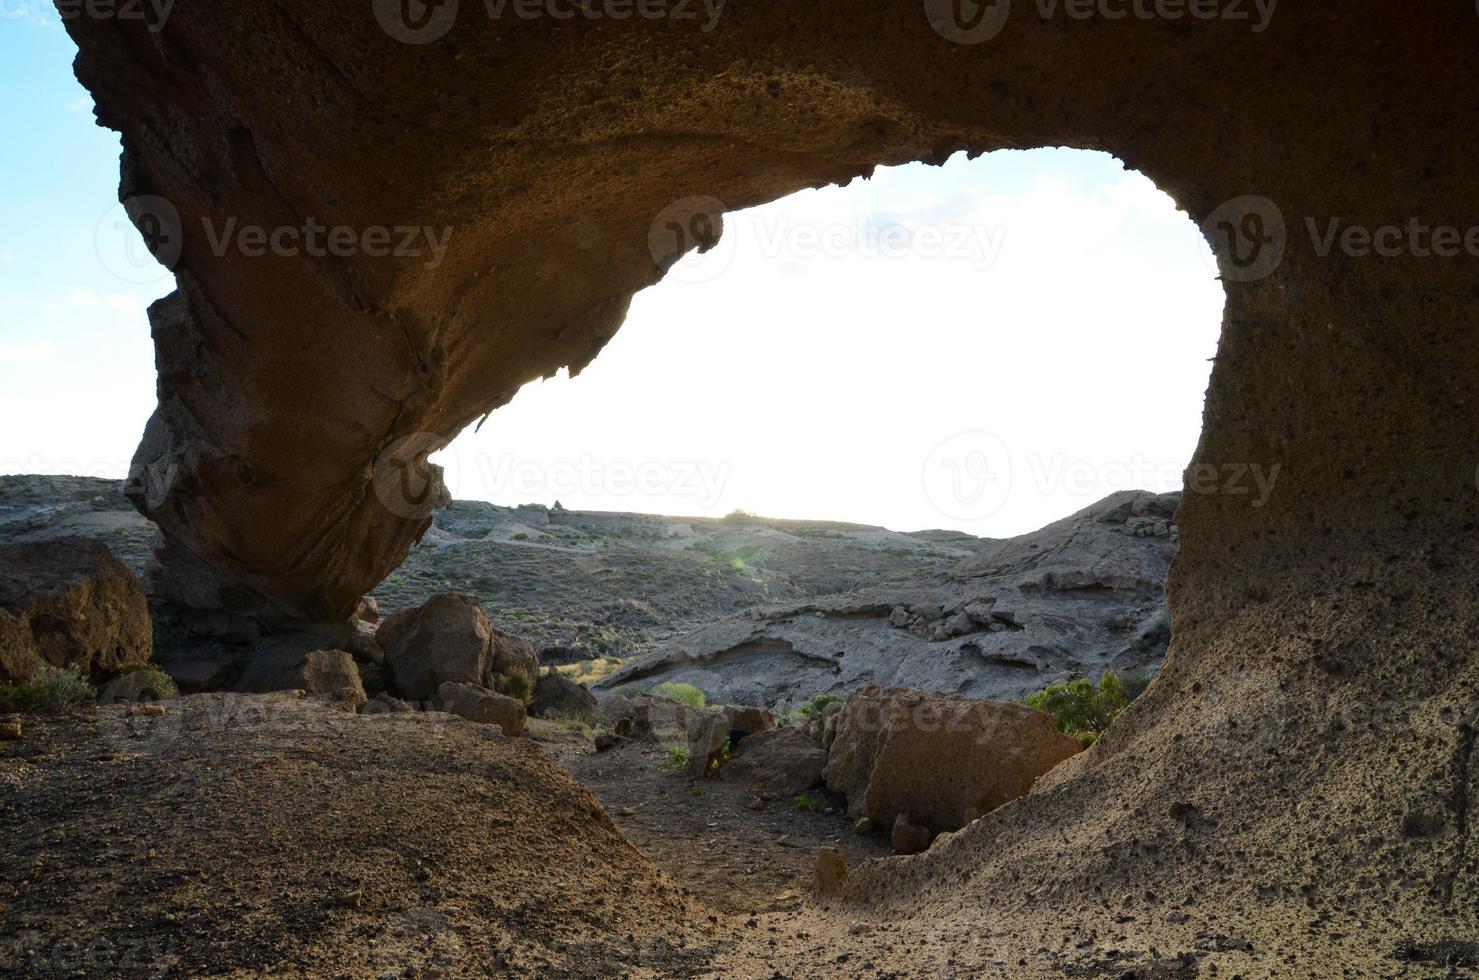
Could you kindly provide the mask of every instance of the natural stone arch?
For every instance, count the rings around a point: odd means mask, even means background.
[[[1110,814],[1109,830],[1222,820],[1228,836],[1198,856],[1101,858],[1048,876],[1053,902],[1069,903],[1092,873],[1162,882],[1199,865],[1228,894],[1258,898],[1218,854],[1301,848],[1363,873],[1345,884],[1316,868],[1269,879],[1275,895],[1325,887],[1372,908],[1376,880],[1399,866],[1404,914],[1472,920],[1472,865],[1467,846],[1470,730],[1438,710],[1474,692],[1477,258],[1321,256],[1305,222],[1465,224],[1479,219],[1479,185],[1464,155],[1474,146],[1479,24],[1465,2],[1393,7],[1378,0],[1316,0],[1280,6],[1263,32],[1242,21],[1043,17],[1023,3],[992,41],[963,47],[933,32],[918,2],[854,0],[824,5],[755,0],[727,9],[717,30],[682,21],[490,20],[470,3],[444,38],[421,46],[392,41],[363,2],[181,3],[160,32],[126,20],[70,20],[101,121],[125,133],[123,198],[151,194],[171,201],[184,229],[178,293],[153,307],[162,402],[140,451],[139,505],[165,529],[185,601],[283,625],[344,617],[426,527],[425,510],[389,511],[371,481],[400,478],[385,452],[407,437],[421,451],[506,401],[527,380],[588,362],[619,325],[631,294],[661,276],[647,237],[654,219],[675,200],[708,195],[735,209],[891,164],[1001,148],[1061,145],[1110,151],[1150,177],[1202,223],[1245,194],[1267,198],[1286,221],[1283,261],[1260,280],[1231,281],[1197,464],[1282,466],[1266,508],[1231,493],[1188,493],[1181,512],[1182,550],[1170,587],[1178,640],[1153,694],[1079,768],[1101,767],[991,819],[911,869],[961,861],[983,889],[1028,869],[1042,822],[1076,809]],[[212,254],[202,220],[256,224],[453,227],[447,258],[433,270],[396,258],[313,259]],[[1322,743],[1333,706],[1365,700],[1399,701],[1410,716],[1403,745],[1367,733]],[[1212,718],[1279,733],[1278,755],[1232,765],[1207,743],[1172,740]],[[1360,802],[1296,822],[1237,787],[1261,769],[1260,784],[1299,796]],[[1435,832],[1403,836],[1406,811],[1438,814]],[[1383,842],[1356,856],[1324,843],[1341,835]],[[920,871],[926,895],[945,886]],[[1233,254],[1213,235],[1226,272]]]

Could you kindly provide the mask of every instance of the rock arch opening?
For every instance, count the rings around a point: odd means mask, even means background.
[[[125,133],[123,196],[168,198],[186,230],[237,214],[265,226],[300,226],[306,214],[339,224],[460,229],[435,270],[372,255],[326,258],[214,254],[201,234],[184,234],[177,293],[154,307],[161,403],[139,453],[138,503],[168,534],[182,603],[276,624],[344,616],[423,531],[439,489],[424,456],[536,377],[589,362],[619,327],[633,293],[661,275],[647,239],[653,216],[675,199],[707,195],[739,209],[890,164],[1010,147],[1068,145],[1109,151],[1151,177],[1214,236],[1228,300],[1196,463],[1221,468],[1283,464],[1277,488],[1261,509],[1220,483],[1182,502],[1182,549],[1169,586],[1178,637],[1160,680],[1108,738],[1035,791],[920,858],[851,876],[845,899],[927,940],[921,970],[943,971],[959,947],[1051,974],[1056,951],[1087,935],[1114,937],[1114,951],[1172,950],[1246,974],[1388,971],[1395,956],[1430,959],[1475,930],[1471,703],[1476,699],[1475,456],[1475,263],[1446,233],[1447,255],[1376,232],[1418,224],[1463,230],[1479,211],[1479,192],[1460,149],[1475,142],[1471,87],[1479,33],[1471,5],[1321,1],[1283,6],[1255,31],[1226,4],[1212,21],[1040,5],[964,38],[940,31],[917,3],[743,4],[708,34],[675,23],[457,18],[431,36],[394,36],[354,3],[178,4],[163,31],[120,19],[68,20],[101,120]],[[818,935],[846,946],[850,914],[727,953],[738,967],[804,962]],[[1350,708],[1394,705],[1379,724],[1354,723]],[[390,510],[407,467],[425,484]],[[1106,944],[1093,952],[1100,972],[1124,972]],[[981,935],[983,907],[1001,934]]]

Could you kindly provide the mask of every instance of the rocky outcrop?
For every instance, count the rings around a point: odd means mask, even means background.
[[[970,556],[945,567],[898,576],[892,586],[869,585],[844,594],[757,608],[682,635],[633,660],[595,685],[608,690],[637,679],[692,684],[717,701],[766,705],[801,704],[821,694],[845,693],[873,683],[999,700],[1016,700],[1051,683],[1113,671],[1152,674],[1159,668],[1170,633],[1161,587],[1177,549],[1173,517],[1180,494],[1118,493],[1042,529],[1010,539],[978,542]]]
[[[0,545],[0,682],[23,682],[44,666],[75,668],[95,682],[101,682],[127,668],[149,662],[154,647],[149,609],[137,579],[101,543],[73,536],[34,544]]]
[[[803,728],[788,726],[748,735],[735,746],[732,756],[724,762],[719,772],[722,780],[739,784],[759,792],[789,798],[820,784],[828,755]]]
[[[526,715],[525,707],[521,701],[473,684],[461,683],[444,683],[439,687],[438,696],[442,710],[479,724],[497,725],[506,737],[515,737],[521,733]]]
[[[827,788],[847,796],[849,817],[871,819],[876,826],[893,827],[901,815],[937,830],[954,830],[1010,801],[1026,795],[1039,777],[1083,749],[1078,741],[1058,732],[1050,715],[1021,705],[987,702],[901,689],[887,689],[871,686],[850,696],[838,715],[824,773]]]
[[[1178,521],[1182,546],[1168,588],[1176,638],[1157,683],[1092,751],[1078,777],[998,812],[906,866],[850,874],[848,897],[891,903],[900,925],[970,937],[988,900],[994,925],[1074,921],[1082,934],[1115,930],[1097,887],[1141,895],[1194,890],[1198,911],[1275,946],[1249,973],[1302,952],[1297,966],[1390,956],[1399,930],[1471,935],[1477,929],[1468,768],[1474,740],[1463,701],[1479,684],[1472,648],[1479,597],[1474,546],[1476,463],[1474,264],[1463,249],[1479,200],[1462,148],[1477,142],[1472,87],[1479,27],[1471,4],[1314,0],[1298,4],[1078,5],[953,5],[897,3],[731,5],[710,32],[691,21],[489,18],[447,3],[425,18],[397,21],[395,5],[316,0],[177,4],[167,24],[120,17],[66,18],[100,122],[123,132],[122,194],[147,240],[174,269],[179,291],[151,307],[160,401],[138,453],[133,499],[160,522],[179,600],[262,620],[344,618],[422,532],[445,491],[427,455],[538,376],[586,366],[618,328],[632,295],[661,278],[677,253],[714,244],[724,213],[898,163],[1024,146],[1069,146],[1112,153],[1151,178],[1203,227],[1227,295],[1223,331]],[[222,227],[294,228],[314,226],[455,229],[444,254],[211,249]],[[1395,834],[1392,814],[1441,802],[1447,834]],[[1401,708],[1390,725],[1350,725],[1349,712],[1376,702]],[[1190,805],[1216,816],[1216,834],[1178,820]],[[1341,918],[1338,930],[1299,927],[1323,914]],[[1260,495],[1248,477],[1254,466],[1275,484]]]

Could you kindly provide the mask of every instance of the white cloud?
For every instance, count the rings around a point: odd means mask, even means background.
[[[143,303],[138,296],[132,293],[120,293],[108,297],[107,304],[115,310],[122,312],[133,312],[143,308]]]
[[[75,306],[95,306],[99,304],[99,299],[97,295],[88,290],[82,289],[78,289],[73,291],[70,298],[70,303]]]
[[[79,112],[91,109],[93,105],[91,97],[83,96],[67,104],[66,108],[70,111]]]

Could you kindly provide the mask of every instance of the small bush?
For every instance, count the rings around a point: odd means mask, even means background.
[[[688,754],[685,746],[675,744],[668,747],[668,758],[660,764],[660,768],[671,770],[677,770],[684,769],[688,762]]]
[[[651,695],[682,703],[697,708],[702,708],[706,706],[706,698],[702,690],[692,685],[667,682],[655,685],[650,691]]]
[[[809,794],[804,793],[798,795],[793,798],[793,804],[798,811],[816,811],[822,809],[822,803],[815,797]]]
[[[808,721],[821,717],[829,704],[842,702],[846,699],[836,694],[824,694],[816,697],[797,708],[795,714],[799,720]]]
[[[517,699],[527,705],[532,700],[534,686],[533,682],[527,675],[520,673],[496,674],[494,678],[495,689],[498,693]]]
[[[1148,680],[1133,678],[1129,683],[1113,672],[1104,672],[1097,686],[1087,678],[1051,685],[1042,691],[1027,697],[1024,702],[1030,707],[1045,711],[1053,717],[1059,731],[1078,738],[1086,747],[1093,744],[1110,726],[1114,720],[1148,684]]]
[[[96,691],[76,668],[43,667],[34,674],[29,681],[19,684],[0,684],[0,710],[9,712],[61,714],[96,696]]]

